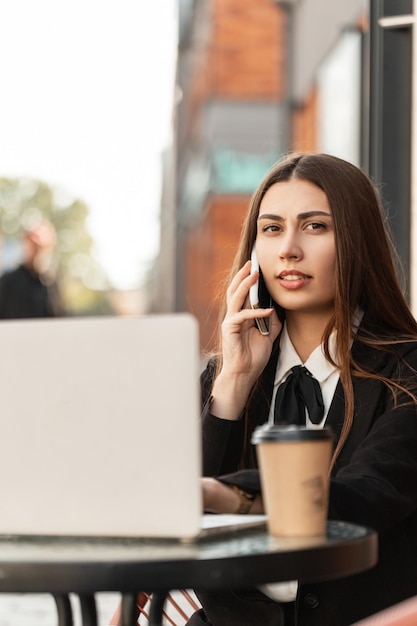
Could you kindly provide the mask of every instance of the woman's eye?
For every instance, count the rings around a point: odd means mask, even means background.
[[[276,224],[268,224],[270,225],[266,225],[262,228],[262,232],[276,232],[282,229]]]
[[[306,225],[306,228],[310,230],[318,230],[325,229],[327,228],[326,224],[322,223],[314,222]]]

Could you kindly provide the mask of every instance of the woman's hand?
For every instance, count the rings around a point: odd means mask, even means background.
[[[282,327],[274,308],[253,310],[249,305],[248,298],[250,287],[255,284],[259,277],[258,271],[250,275],[250,261],[248,261],[233,279],[227,291],[227,311],[222,326],[222,368],[214,384],[212,392],[213,399],[211,409],[213,414],[224,419],[237,419],[245,404],[250,391],[268,361],[271,354],[273,344]],[[257,317],[269,318],[270,330],[269,335],[262,335],[254,323]]]
[[[213,478],[205,477],[202,478],[203,504],[204,510],[209,512],[220,513],[234,514],[239,510],[241,502],[239,496],[232,488]],[[257,495],[249,512],[251,514],[259,514],[263,513],[263,506],[261,496]]]

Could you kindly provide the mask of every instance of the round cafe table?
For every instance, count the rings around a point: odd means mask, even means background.
[[[120,592],[122,596],[122,626],[132,626],[137,623],[136,598],[139,591],[152,593],[150,624],[158,626],[162,625],[162,610],[166,596],[172,590],[193,588],[201,590],[231,588],[241,588],[285,580],[316,581],[346,576],[371,568],[377,562],[377,534],[372,530],[352,524],[330,521],[327,527],[327,535],[322,538],[281,539],[270,535],[265,530],[253,529],[191,543],[166,540],[48,537],[0,536],[0,592],[49,593],[53,595],[58,607],[58,626],[73,626],[73,618],[68,593],[79,595],[83,626],[97,626],[95,592]]]

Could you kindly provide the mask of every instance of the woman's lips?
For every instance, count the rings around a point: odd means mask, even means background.
[[[280,285],[286,289],[291,290],[295,290],[305,286],[311,279],[311,276],[305,274],[299,271],[295,270],[283,270],[278,276],[278,280]]]

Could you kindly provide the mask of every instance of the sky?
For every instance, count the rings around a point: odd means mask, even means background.
[[[89,208],[88,229],[95,242],[94,253],[116,289],[132,289],[139,285],[150,262],[159,252],[160,153],[170,141],[176,46],[176,0],[0,0],[1,35],[0,42],[1,91],[0,112],[0,177],[30,177],[39,179],[86,203]]]

